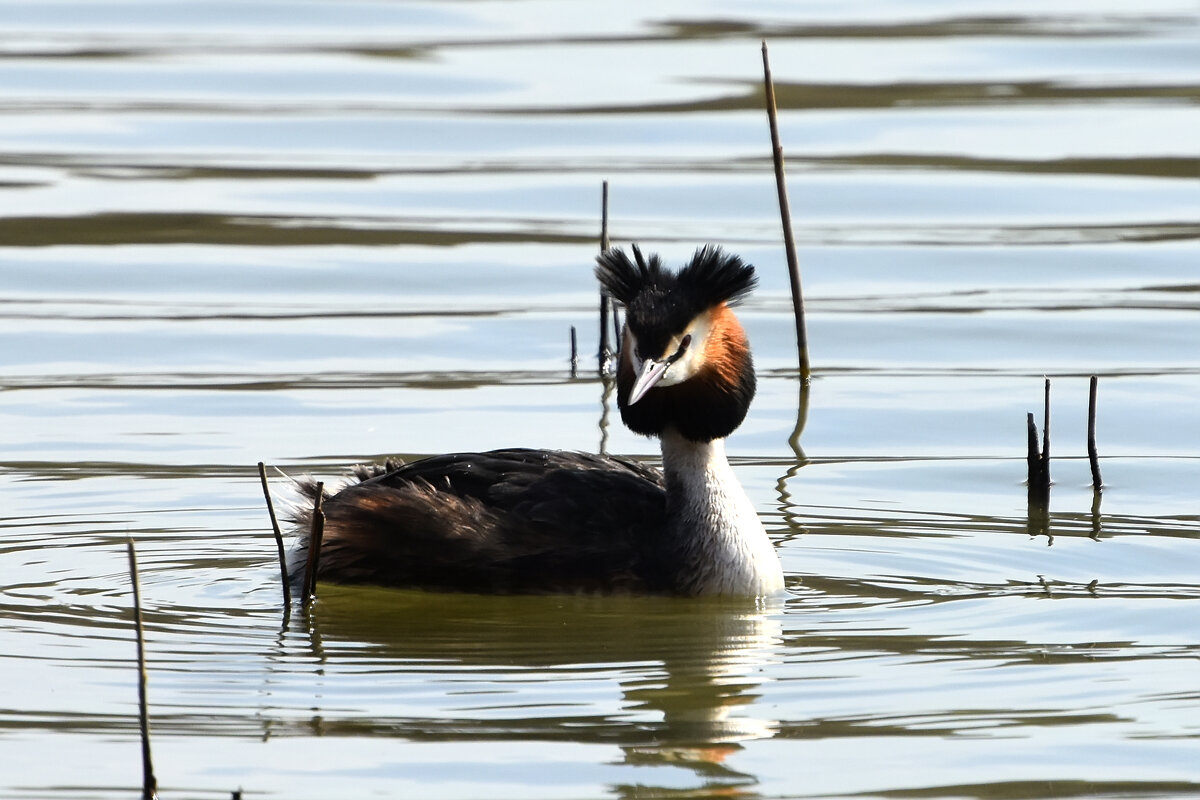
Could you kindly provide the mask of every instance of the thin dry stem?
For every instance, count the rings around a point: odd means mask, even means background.
[[[600,330],[598,354],[598,370],[603,374],[612,356],[612,348],[609,341],[608,326],[608,319],[612,301],[601,289],[600,296]],[[609,217],[608,199],[609,193],[609,185],[606,179],[602,184],[602,207],[601,212],[600,253],[608,250],[610,246],[608,227]]]
[[[767,44],[764,40],[762,47],[766,108],[770,130],[774,166],[781,220],[793,302],[799,360],[799,368],[802,381],[808,382],[811,374],[802,290],[798,258],[794,238],[786,182],[783,151],[779,133],[775,93],[770,69]]]
[[[323,507],[324,482],[317,482],[308,548],[302,605],[306,610],[316,594],[316,587],[325,518]]]
[[[147,696],[147,679],[144,638],[137,560],[133,541],[131,537],[127,542],[127,551],[132,589],[137,656],[139,717],[143,774],[143,783],[142,794],[143,800],[154,800],[156,796],[157,782],[154,772],[151,753]]]
[[[260,461],[258,467],[260,479],[276,542],[280,565],[284,604],[285,608],[290,609],[291,605],[291,594],[284,542],[271,497],[264,463]]]
[[[1098,460],[1098,451],[1096,441],[1096,425],[1098,386],[1098,377],[1094,375],[1090,377],[1087,440],[1088,453],[1094,492],[1099,493],[1103,485]]]

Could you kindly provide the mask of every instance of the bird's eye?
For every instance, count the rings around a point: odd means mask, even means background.
[[[667,363],[671,364],[677,361],[683,356],[690,344],[692,338],[690,334],[684,336],[674,354],[667,359]]]

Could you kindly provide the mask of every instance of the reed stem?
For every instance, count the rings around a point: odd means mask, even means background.
[[[1030,487],[1034,485],[1040,472],[1041,459],[1035,418],[1033,412],[1027,412],[1027,468],[1028,480]]]
[[[612,304],[611,300],[602,289],[600,295],[600,330],[598,354],[598,367],[601,374],[605,371],[612,356],[613,350],[609,343],[608,324],[609,311]],[[610,246],[608,229],[609,213],[608,205],[609,189],[608,180],[602,182],[602,198],[600,242],[600,253],[608,250]]]
[[[577,376],[578,359],[577,340],[577,333],[576,328],[573,324],[570,328],[570,374],[573,379]]]
[[[307,609],[316,593],[317,574],[319,568],[320,550],[322,545],[325,517],[323,509],[323,500],[324,486],[323,482],[317,482],[312,516],[305,575],[304,592],[302,599],[302,607]]]
[[[143,800],[154,800],[156,796],[157,782],[154,772],[151,753],[147,696],[147,679],[143,623],[141,606],[137,559],[133,541],[131,537],[127,542],[127,552],[132,590],[137,654],[139,718],[142,760],[143,781],[142,794]]]
[[[601,252],[607,251],[610,247],[609,233],[608,229],[609,225],[609,182],[605,179],[602,183],[602,213],[600,239],[600,246]]]
[[[762,47],[766,108],[770,130],[775,175],[786,257],[788,265],[793,304],[801,380],[806,383],[810,380],[811,374],[802,290],[799,267],[794,238],[786,182],[783,151],[779,133],[775,92],[770,69],[767,44],[763,40]]]
[[[1046,482],[1049,483],[1050,449],[1050,401],[1051,383],[1049,378],[1046,378],[1044,385],[1044,406],[1043,443],[1041,456],[1046,476]]]
[[[1090,379],[1089,392],[1088,426],[1087,431],[1087,446],[1094,492],[1099,493],[1103,487],[1098,460],[1098,451],[1096,443],[1096,424],[1098,385],[1098,376],[1093,375]]]
[[[260,461],[258,467],[260,479],[276,542],[280,567],[284,603],[285,609],[291,609],[291,594],[284,542],[271,497],[264,463]]]

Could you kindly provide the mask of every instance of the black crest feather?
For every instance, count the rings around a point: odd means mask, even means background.
[[[611,248],[598,256],[595,272],[597,278],[609,296],[627,306],[631,305],[635,297],[646,289],[666,291],[673,287],[676,277],[667,270],[658,254],[652,254],[647,262],[638,246],[633,245],[632,249],[636,263],[620,248]]]
[[[693,298],[700,306],[709,307],[722,303],[736,304],[753,290],[757,282],[754,267],[743,262],[741,258],[714,245],[708,244],[697,249],[692,259],[678,274],[677,281],[680,290]]]
[[[636,297],[645,291],[657,295],[677,294],[696,313],[723,302],[735,304],[753,290],[757,282],[753,265],[745,264],[740,257],[726,252],[718,246],[707,244],[697,249],[690,262],[677,273],[670,272],[657,254],[651,254],[647,260],[636,245],[632,246],[633,260],[620,248],[609,249],[597,257],[596,277],[610,296],[627,306],[632,306]]]
[[[656,254],[646,259],[635,245],[632,260],[621,249],[610,249],[597,258],[596,276],[609,295],[626,306],[628,325],[647,352],[658,356],[672,336],[680,333],[699,315],[721,303],[736,303],[754,288],[756,280],[753,266],[713,245],[705,245],[697,250],[690,261],[676,273],[667,269]]]

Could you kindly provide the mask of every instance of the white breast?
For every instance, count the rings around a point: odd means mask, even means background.
[[[662,438],[664,466],[667,482],[669,512],[674,516],[669,522],[677,539],[687,574],[684,584],[692,593],[706,595],[768,595],[783,590],[784,582],[780,562],[755,510],[726,459],[723,439],[702,443],[689,441],[673,431],[666,431]]]

